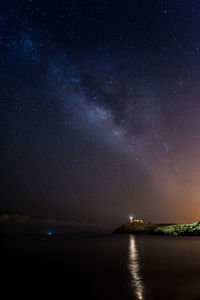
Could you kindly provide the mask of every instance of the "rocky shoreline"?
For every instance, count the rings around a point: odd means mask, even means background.
[[[181,236],[200,236],[200,222],[197,221],[197,222],[185,224],[158,224],[146,223],[130,222],[123,224],[112,233],[116,234],[149,234],[160,235]]]

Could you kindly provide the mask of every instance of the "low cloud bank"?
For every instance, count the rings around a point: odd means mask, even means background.
[[[4,214],[0,216],[0,232],[3,233],[46,233],[50,231],[56,233],[85,232],[89,231],[90,232],[100,232],[103,230],[103,226],[100,224],[95,224],[80,222],[72,221],[68,221],[52,219],[43,219],[45,220],[30,217],[26,216]]]

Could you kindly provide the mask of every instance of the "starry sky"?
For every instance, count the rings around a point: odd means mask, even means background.
[[[2,0],[0,4],[0,87],[1,175],[1,198],[0,213],[11,215],[15,214],[37,218],[51,218],[68,222],[84,222],[90,224],[100,224],[106,228],[111,228],[126,221],[130,215],[152,222],[185,222],[199,220],[200,188],[200,7],[199,0],[129,0],[125,1],[113,0],[59,0]]]

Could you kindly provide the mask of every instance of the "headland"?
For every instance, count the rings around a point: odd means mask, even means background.
[[[131,221],[124,224],[123,224],[112,233],[117,234],[149,234],[160,235],[181,236],[200,236],[200,223],[199,221],[191,223],[185,224],[165,224],[167,223],[160,224],[156,224],[140,222]]]

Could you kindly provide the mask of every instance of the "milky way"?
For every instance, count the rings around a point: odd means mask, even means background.
[[[198,218],[200,163],[199,155],[200,101],[199,69],[200,65],[200,19],[198,15],[200,8],[198,1],[152,1],[106,1],[50,1],[2,1],[0,6],[1,98],[2,173],[1,178],[3,186],[2,213],[26,215],[38,218],[58,218],[81,222],[101,223],[108,227],[124,221],[131,215],[153,222],[168,221],[190,221]]]

